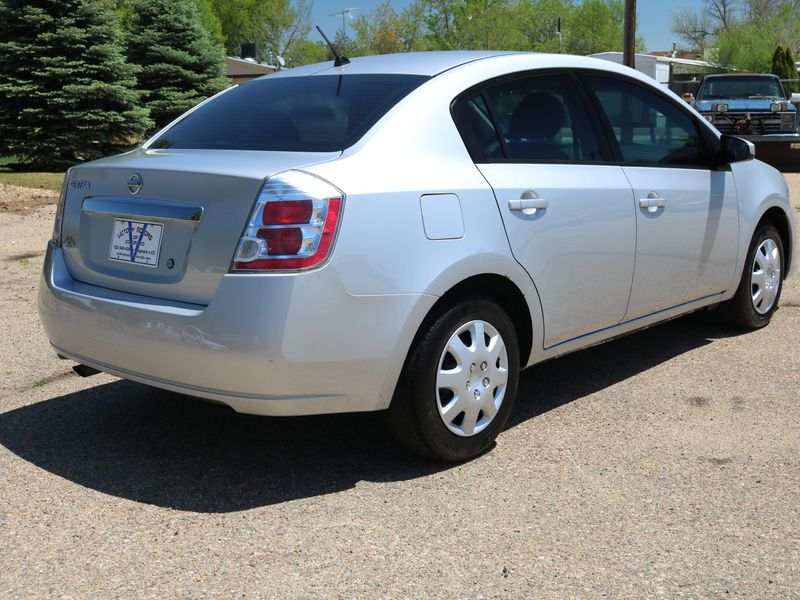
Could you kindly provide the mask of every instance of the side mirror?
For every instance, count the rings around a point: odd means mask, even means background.
[[[790,102],[796,105],[800,104],[800,93],[792,93],[790,96]]]
[[[720,164],[727,164],[751,160],[755,158],[755,145],[748,141],[738,137],[727,135],[722,135],[720,139]]]

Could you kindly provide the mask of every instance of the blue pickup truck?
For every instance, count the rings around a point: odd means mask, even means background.
[[[800,100],[800,95],[794,94],[789,97],[779,78],[774,75],[733,73],[706,76],[700,84],[693,106],[722,133],[745,138],[755,145],[757,158],[783,171],[800,171],[800,136],[797,132],[797,109],[793,102]]]
[[[785,89],[777,76],[766,74],[733,74],[707,75],[701,83],[693,106],[722,133],[740,136],[761,136],[779,134],[795,134],[797,130],[797,109],[790,101]]]

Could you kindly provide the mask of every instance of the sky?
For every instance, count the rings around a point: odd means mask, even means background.
[[[637,13],[638,17],[637,30],[638,34],[644,36],[647,51],[671,50],[673,42],[681,43],[671,31],[672,13],[685,8],[693,9],[701,6],[700,0],[637,0]],[[380,0],[315,0],[312,11],[312,24],[321,26],[331,40],[338,29],[342,27],[342,18],[328,15],[348,8],[355,8],[354,16],[368,13],[378,4]],[[392,0],[392,5],[396,11],[400,11],[412,0]],[[317,33],[313,30],[312,39],[320,39]]]

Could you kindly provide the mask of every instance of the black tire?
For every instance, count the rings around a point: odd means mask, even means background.
[[[779,304],[785,265],[784,250],[779,232],[773,225],[766,223],[758,227],[750,243],[740,282],[734,297],[721,306],[721,316],[730,324],[743,329],[752,330],[766,326],[770,321]],[[754,269],[756,253],[766,240],[772,240],[778,250],[780,267],[777,277],[777,291],[771,307],[763,312],[757,310],[752,298],[753,290],[752,276]]]
[[[480,455],[492,447],[495,439],[504,427],[513,406],[517,391],[520,367],[518,340],[511,319],[498,305],[485,299],[474,298],[455,305],[436,318],[427,330],[419,334],[407,358],[390,407],[385,414],[389,429],[399,443],[421,457],[445,461],[464,461]],[[483,430],[466,437],[452,432],[449,427],[458,427],[457,418],[447,426],[438,407],[446,402],[446,393],[437,389],[437,374],[443,360],[453,360],[444,354],[446,345],[459,328],[473,321],[483,321],[495,329],[505,346],[507,381],[500,406]],[[487,391],[486,385],[473,393],[492,393],[492,400],[498,397],[492,383]],[[463,391],[466,402],[471,402],[467,387]],[[485,418],[487,414],[480,410],[475,419]],[[475,368],[480,370],[484,360]],[[474,377],[482,377],[477,370]],[[465,412],[462,421],[467,419]]]

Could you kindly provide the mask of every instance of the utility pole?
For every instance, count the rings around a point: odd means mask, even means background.
[[[557,24],[556,33],[558,45],[558,49],[559,53],[561,52],[562,40],[562,18],[559,16],[557,19]]]
[[[636,0],[625,0],[624,35],[624,41],[623,64],[629,67],[635,68],[635,39],[636,25],[635,21],[636,17]]]

